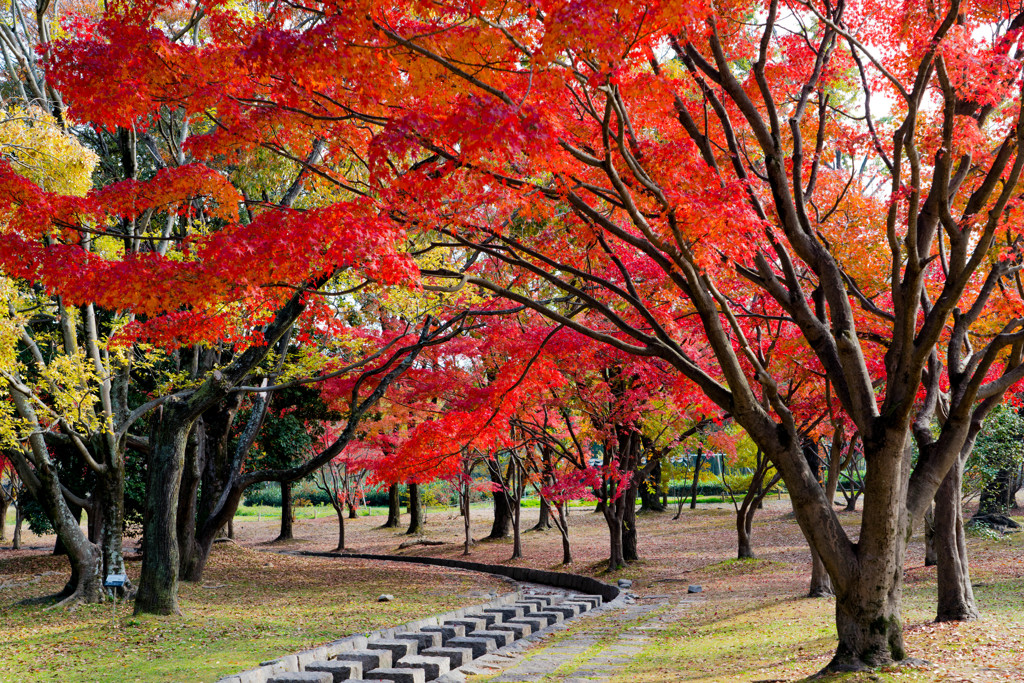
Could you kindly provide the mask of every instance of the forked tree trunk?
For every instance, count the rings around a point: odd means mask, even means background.
[[[223,529],[222,520],[227,517],[230,535],[230,522],[241,501],[244,491],[235,487],[229,494],[223,509],[218,517],[206,520],[196,535],[192,562],[182,571],[181,578],[186,581],[195,582],[201,581],[214,541],[220,536]]]
[[[233,424],[242,401],[238,395],[221,401],[203,413],[190,436],[180,494],[179,514],[189,514],[188,523],[179,522],[180,579],[191,582],[200,582],[215,539],[224,537],[226,527],[228,537],[232,537],[232,522],[240,497],[228,496],[233,503],[225,525],[222,518],[214,520],[221,497],[232,478],[234,463],[232,448]],[[250,422],[239,437],[235,448],[245,449],[250,440],[247,435],[253,421],[263,417],[258,404],[250,416]]]
[[[934,531],[934,541],[937,569],[937,583],[938,599],[936,621],[966,621],[980,618],[971,584],[963,523],[961,490],[962,484],[962,462],[959,458],[944,478],[935,497]]]
[[[905,490],[909,476],[911,457],[902,452],[910,447],[906,440],[899,449],[891,445],[898,440],[889,435],[888,446],[881,445],[872,452],[869,444],[865,443],[866,489],[872,491],[872,497],[864,508],[859,539],[854,547],[853,566],[832,565],[829,569],[836,596],[836,622],[838,641],[836,652],[826,671],[873,669],[903,660],[906,656],[903,634],[901,601],[905,552],[908,527]],[[794,498],[796,508],[809,504],[802,494]],[[834,515],[832,504],[819,512]],[[810,517],[804,517],[804,523],[810,523]]]
[[[388,510],[388,517],[382,528],[398,528],[401,523],[401,511],[399,485],[393,482],[388,489],[388,499],[389,503]]]
[[[752,523],[757,510],[761,508],[764,499],[768,492],[777,484],[781,477],[777,472],[769,481],[765,481],[769,468],[770,463],[759,448],[756,455],[756,466],[749,486],[740,505],[736,508],[737,550],[737,559],[751,559],[755,557],[752,547]]]
[[[412,535],[422,533],[423,527],[423,507],[420,497],[419,486],[416,482],[408,484],[409,500],[408,511],[411,517],[409,526],[405,534]]]

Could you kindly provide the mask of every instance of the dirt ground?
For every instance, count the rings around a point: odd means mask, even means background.
[[[697,510],[684,509],[677,521],[674,512],[642,514],[638,519],[640,561],[616,573],[606,573],[607,531],[602,515],[575,507],[568,518],[575,562],[566,568],[561,565],[561,542],[557,530],[523,531],[523,558],[510,563],[511,540],[476,542],[468,559],[582,573],[609,581],[628,577],[640,599],[681,597],[692,583],[702,586],[704,599],[699,608],[686,612],[685,621],[664,637],[682,649],[691,638],[714,639],[720,647],[714,655],[699,649],[656,664],[660,673],[635,675],[636,680],[792,680],[812,674],[826,664],[834,647],[833,602],[827,599],[804,600],[810,574],[810,555],[785,499],[768,501],[755,522],[753,542],[758,561],[736,562],[735,516],[730,505],[700,505]],[[907,552],[904,612],[909,653],[932,663],[921,669],[883,673],[877,680],[946,681],[1024,681],[1024,533],[1000,537],[969,535],[972,579],[984,619],[970,624],[934,624],[935,569],[924,567],[923,538],[915,535]],[[367,516],[345,521],[348,551],[462,558],[463,522],[454,509],[429,510],[422,539],[445,543],[398,548],[412,538],[401,530],[381,529],[382,516]],[[283,549],[333,550],[337,541],[337,518],[330,514],[316,519],[298,519],[295,524],[296,541],[273,544],[279,521],[238,517],[235,522],[235,542],[251,551],[279,551]],[[760,671],[759,678],[707,677],[707,664],[716,658],[745,664],[736,671]],[[472,509],[473,537],[485,537],[491,528],[488,510]],[[859,512],[839,514],[852,535],[856,536]],[[537,522],[537,508],[524,510],[523,530]],[[729,639],[738,629],[755,636],[733,641]],[[30,545],[45,546],[49,539],[26,538]],[[703,670],[701,678],[687,672]],[[0,562],[11,553],[0,551]],[[675,674],[664,666],[679,666]]]

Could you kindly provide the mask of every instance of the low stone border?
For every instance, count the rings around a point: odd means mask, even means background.
[[[312,556],[349,558],[406,562],[455,568],[489,573],[507,577],[514,580],[573,590],[592,595],[600,595],[605,603],[610,602],[620,595],[621,588],[590,577],[570,573],[474,562],[462,560],[424,556],[403,556],[362,553],[341,553],[306,551],[300,551],[300,554]]]

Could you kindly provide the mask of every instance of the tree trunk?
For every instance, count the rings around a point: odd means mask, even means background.
[[[934,541],[937,564],[937,580],[938,600],[936,622],[976,620],[980,616],[975,600],[971,584],[963,523],[961,490],[962,486],[962,460],[958,459],[944,479],[935,497],[934,531]]]
[[[233,523],[234,521],[234,516],[229,519],[227,527],[227,538],[234,540],[235,536]]]
[[[539,531],[551,529],[552,524],[550,510],[550,506],[546,499],[542,497],[540,500],[540,506],[538,522],[535,526],[531,528],[531,531]]]
[[[119,456],[119,461],[113,463],[106,473],[100,477],[97,485],[103,488],[103,494],[97,503],[103,502],[101,517],[100,546],[104,575],[119,574],[126,574],[123,555],[124,473],[123,450]],[[106,589],[121,598],[125,597],[132,591],[132,585],[129,581],[123,587]]]
[[[887,580],[871,585],[869,581],[863,579],[853,586],[850,595],[836,602],[836,623],[839,642],[836,653],[826,670],[833,671],[853,671],[878,668],[906,658],[903,638],[900,595],[902,586],[902,571],[897,571]]]
[[[936,553],[935,534],[935,507],[933,503],[925,514],[923,520],[925,539],[925,553],[924,566],[928,567],[936,565],[938,561]]]
[[[35,470],[39,483],[38,490],[31,492],[49,518],[66,553],[71,567],[71,577],[62,591],[55,596],[58,605],[72,605],[80,603],[97,603],[103,601],[102,555],[98,546],[90,541],[80,527],[81,508],[77,508],[77,514],[69,507],[61,491],[59,481],[50,461],[46,461],[41,467],[37,461]],[[14,531],[20,548],[20,525]],[[18,471],[23,481],[28,480],[28,474]]]
[[[624,508],[622,516],[622,534],[623,558],[626,563],[638,561],[638,533],[636,523],[636,507],[637,485],[632,483],[627,489],[620,503]]]
[[[812,598],[829,597],[835,595],[832,585],[831,579],[819,554],[815,548],[811,545],[812,571],[808,596]]]
[[[738,559],[753,559],[755,556],[752,549],[750,537],[750,530],[747,525],[746,520],[746,515],[737,515],[736,523],[738,543],[738,550],[737,555]]]
[[[87,517],[86,522],[86,528],[89,541],[98,545],[101,543],[101,539],[105,509],[107,504],[105,486],[99,481],[93,488],[90,501],[90,505],[84,508]]]
[[[408,511],[411,517],[409,526],[406,532],[407,535],[413,535],[422,533],[423,529],[423,508],[420,497],[419,486],[417,483],[408,483],[409,499]]]
[[[563,554],[562,565],[570,565],[573,561],[569,539],[567,518],[565,514],[565,509],[568,502],[566,502],[556,505],[557,518],[556,525],[561,536]]]
[[[401,523],[401,511],[399,486],[396,482],[389,486],[388,492],[389,500],[389,508],[388,517],[382,528],[398,528]]]
[[[878,668],[906,658],[901,617],[901,602],[904,561],[908,528],[906,490],[911,462],[907,432],[890,435],[878,445],[865,441],[865,488],[873,493],[864,509],[858,542],[850,548],[854,551],[847,561],[840,561],[832,546],[824,546],[819,550],[831,552],[829,570],[836,595],[836,622],[838,641],[836,653],[826,671],[842,671]],[[801,526],[808,537],[814,536],[823,541],[820,528],[812,528],[811,517],[805,515],[816,487],[818,497],[825,493],[807,475],[806,479],[786,482],[792,494],[795,488],[800,488],[793,497]],[[831,526],[838,524],[831,503],[819,507],[819,513],[833,516],[827,523]],[[897,436],[903,436],[902,447],[896,448]]]
[[[51,554],[54,556],[64,556],[68,554],[68,551],[62,536],[58,534],[54,543],[54,546]],[[75,521],[76,526],[80,528],[83,509],[75,504],[68,503],[68,506]]]
[[[161,417],[155,418],[150,438],[150,452],[147,464],[147,477],[142,566],[138,592],[136,596],[134,614],[181,614],[178,602],[179,554],[177,534],[177,517],[178,499],[188,439],[194,420],[181,420],[174,406],[165,405]]]
[[[72,571],[70,580],[64,589],[57,597],[61,604],[94,603],[102,601],[104,596],[102,589],[102,557],[99,547],[88,540],[64,495],[57,473],[40,429],[35,429],[28,438],[29,449],[28,454],[13,450],[10,457],[19,477],[32,497],[38,502],[49,519],[58,537],[66,548]],[[15,389],[10,394],[20,417],[36,427],[40,425],[34,408],[23,393]],[[20,548],[20,525],[15,532]],[[19,498],[19,513],[23,499]]]
[[[471,530],[470,504],[471,496],[471,491],[469,483],[467,482],[463,484],[461,499],[462,514],[464,527],[464,551],[463,555],[470,555],[473,542]]]
[[[231,521],[241,501],[244,490],[236,486],[232,488],[218,515],[206,519],[200,527],[196,535],[193,561],[188,567],[188,573],[182,573],[181,578],[191,582],[197,582],[201,581],[213,545],[216,538],[220,537],[225,525],[224,519],[229,520],[226,524],[230,529]]]
[[[21,548],[22,544],[22,534],[23,518],[21,505],[19,500],[19,504],[15,505],[15,523],[12,541],[12,549],[17,550]]]
[[[293,512],[292,489],[292,482],[288,482],[280,481],[282,506],[280,532],[275,541],[282,541],[293,540]]]
[[[179,514],[189,514],[188,522],[179,521],[179,551],[182,555],[180,578],[193,583],[201,580],[214,539],[225,537],[225,526],[228,537],[232,532],[231,525],[237,504],[231,510],[226,522],[212,520],[224,491],[233,477],[234,461],[232,445],[232,427],[241,403],[240,395],[228,396],[210,408],[198,419],[189,441],[180,494]],[[236,448],[244,448],[244,443],[248,443],[244,430]],[[260,418],[259,408],[254,408],[254,415]],[[197,484],[199,493],[197,498],[196,491]]]
[[[704,459],[702,447],[698,447],[698,451],[695,457],[695,461],[693,477],[691,487],[690,510],[696,509],[700,473],[702,468]]]
[[[354,504],[348,502],[347,506],[348,510],[348,519],[357,519],[358,517],[356,508]]]
[[[334,551],[339,553],[345,551],[345,510],[343,505],[339,504],[334,506],[338,520],[338,544]]]
[[[806,536],[811,554],[812,570],[808,594],[808,598],[830,597],[835,594],[830,577],[818,551],[814,546],[809,537]],[[820,482],[822,461],[818,454],[819,444],[809,438],[804,440],[801,447],[803,454],[814,479]],[[825,498],[831,508],[834,504],[835,488],[838,483],[838,476],[825,484]]]
[[[486,462],[488,473],[494,488],[492,492],[494,507],[492,527],[487,539],[502,539],[510,537],[512,523],[512,514],[506,494],[506,487],[497,460],[487,459]]]
[[[194,573],[192,567],[199,561],[196,556],[200,551],[196,542],[198,507],[198,494],[205,464],[205,451],[206,429],[203,418],[199,418],[195,423],[189,437],[185,453],[178,498],[177,521],[177,534],[179,554],[179,576],[185,580]]]
[[[765,497],[781,478],[777,471],[767,483],[765,479],[768,473],[770,464],[762,451],[758,449],[756,456],[756,467],[751,479],[750,485],[736,513],[737,543],[738,547],[737,554],[738,559],[751,559],[755,557],[752,547],[752,524],[757,510],[761,508]]]
[[[522,551],[521,534],[521,506],[522,488],[520,484],[518,494],[514,500],[513,505],[513,549],[510,560],[521,559],[523,555]]]
[[[7,538],[6,531],[6,519],[10,503],[1,490],[0,492],[0,543],[6,542]]]
[[[623,549],[622,524],[622,518],[615,513],[615,508],[620,506],[612,504],[606,504],[603,514],[609,530],[609,538],[610,552],[608,570],[613,572],[623,568],[626,566]]]
[[[662,466],[660,457],[650,473],[638,487],[641,500],[641,505],[640,512],[664,512],[667,506],[663,504],[660,490],[662,471]]]

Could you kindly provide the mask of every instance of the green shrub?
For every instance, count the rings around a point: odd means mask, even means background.
[[[723,478],[727,489],[731,490],[733,494],[737,495],[744,494],[749,490],[753,480],[753,474],[742,474],[732,475],[726,474]]]

